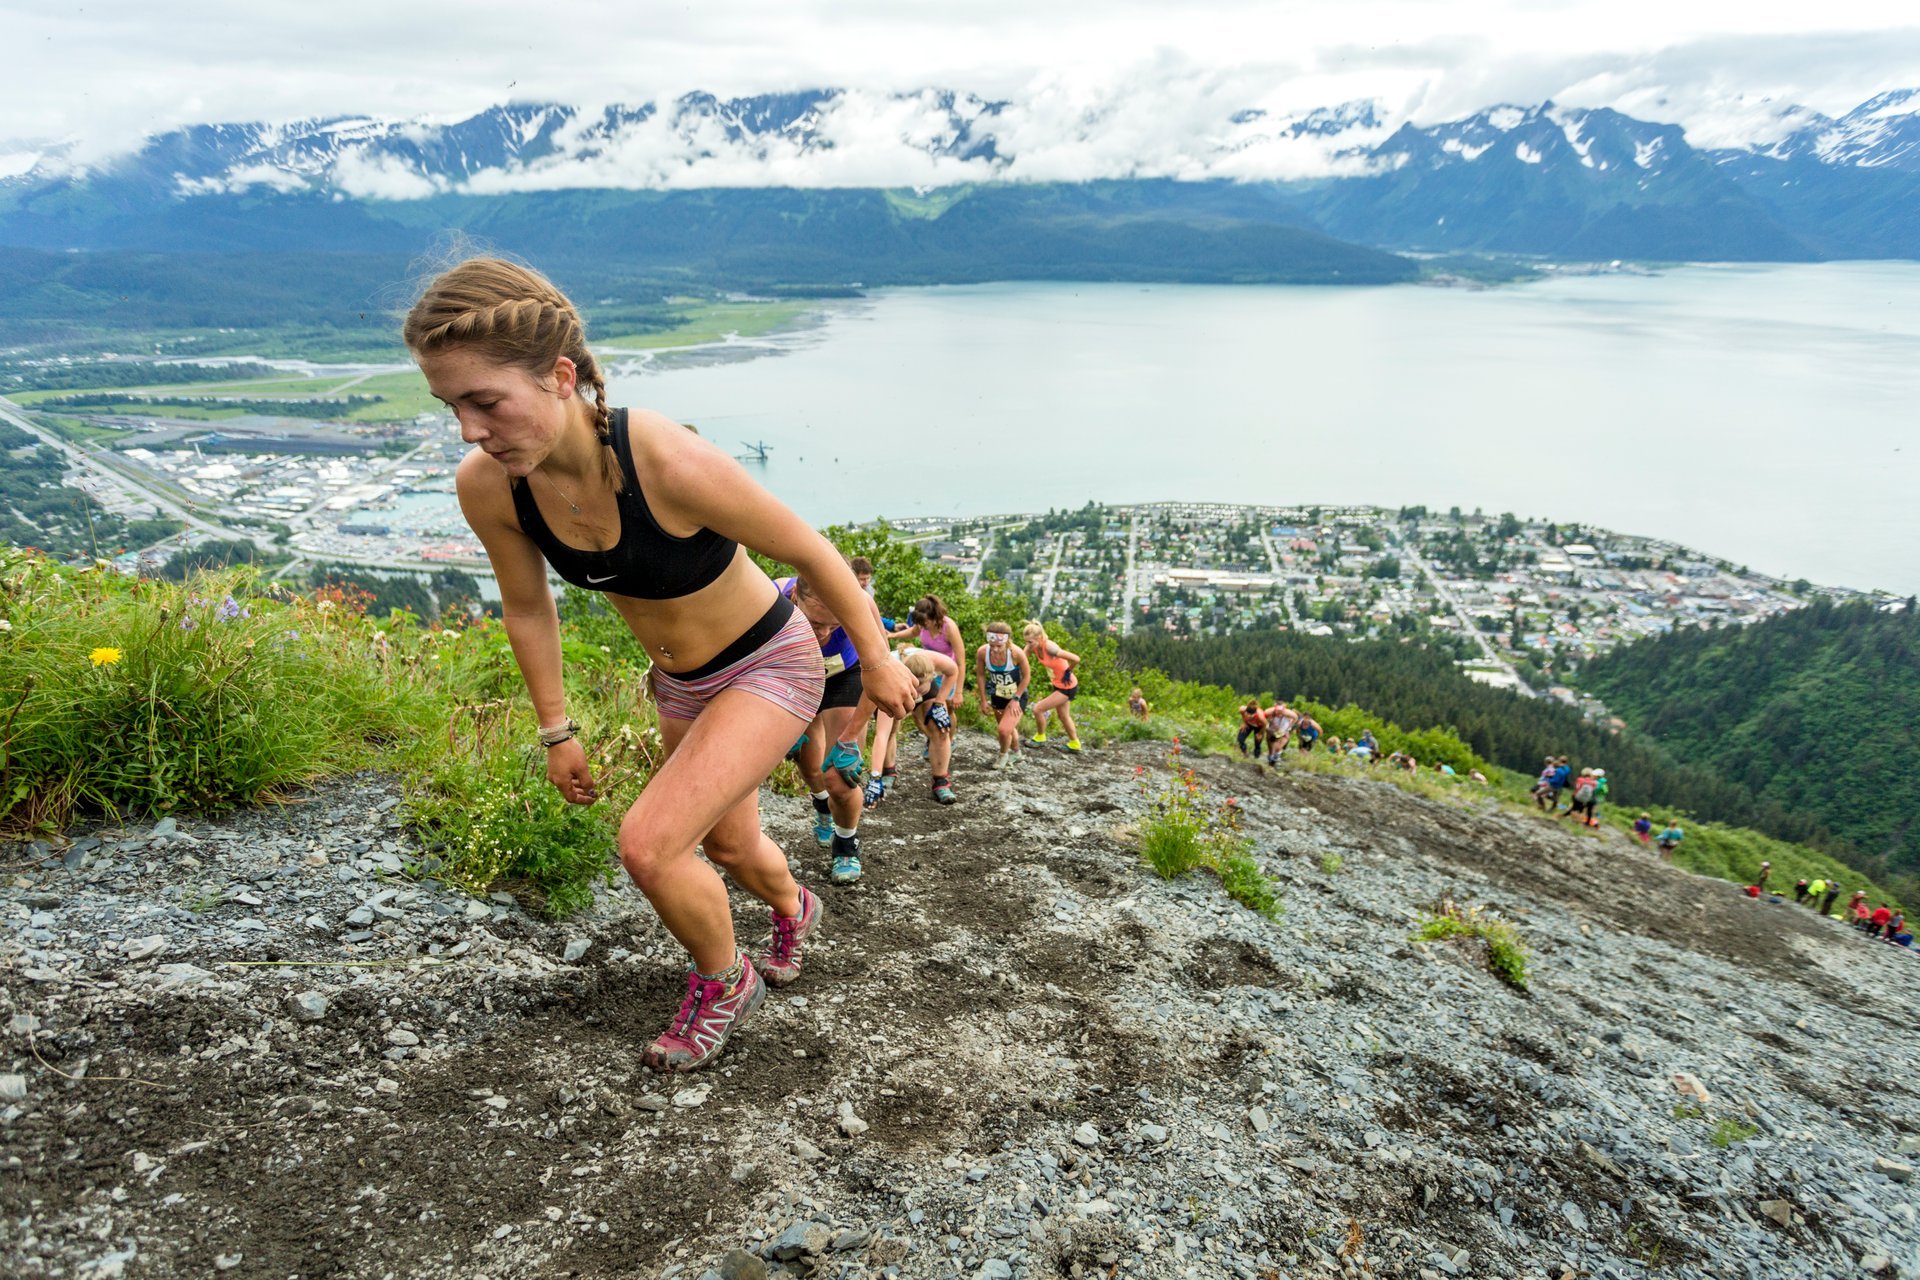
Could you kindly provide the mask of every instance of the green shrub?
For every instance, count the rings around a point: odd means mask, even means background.
[[[524,880],[538,890],[542,908],[550,915],[565,915],[591,904],[594,882],[613,883],[613,836],[606,823],[588,808],[567,803],[545,777],[544,752],[525,748],[506,754],[469,799],[463,815],[464,834],[444,852],[440,878],[479,894],[504,878]]]
[[[372,750],[429,724],[431,700],[419,680],[383,678],[394,656],[381,631],[332,615],[317,601],[261,589],[245,569],[179,583],[125,580],[109,572],[65,572],[38,557],[21,555],[0,563],[0,723],[0,821],[13,828],[62,826],[78,808],[127,817],[229,805],[365,762]]]
[[[1414,940],[1432,941],[1458,937],[1477,940],[1483,944],[1487,969],[1497,978],[1520,991],[1528,990],[1527,960],[1528,950],[1516,929],[1510,924],[1489,915],[1480,907],[1463,910],[1450,900],[1443,900],[1433,911],[1425,913],[1413,936]]]
[[[1276,883],[1262,871],[1251,852],[1251,841],[1241,834],[1239,806],[1233,798],[1215,803],[1192,770],[1180,766],[1178,741],[1169,759],[1176,769],[1173,779],[1157,793],[1152,793],[1141,768],[1136,770],[1142,790],[1151,796],[1152,811],[1139,827],[1142,859],[1162,878],[1169,879],[1203,868],[1214,872],[1231,898],[1268,919],[1277,919],[1283,910]]]
[[[565,690],[603,799],[589,808],[568,807],[545,779],[533,718],[503,627],[486,619],[468,627],[418,627],[405,613],[386,624],[364,616],[364,595],[336,585],[306,596],[265,584],[244,567],[172,584],[62,568],[30,553],[0,559],[0,829],[58,829],[82,811],[126,819],[242,803],[351,769],[380,764],[401,773],[410,825],[438,854],[433,870],[443,879],[477,894],[502,879],[527,883],[547,910],[560,915],[590,902],[593,884],[607,879],[613,826],[657,763],[659,736],[640,688],[646,666],[630,640],[623,651],[570,631]]]
[[[1754,1137],[1759,1133],[1758,1127],[1733,1117],[1723,1117],[1715,1123],[1710,1135],[1710,1140],[1715,1147],[1724,1149],[1735,1143]]]

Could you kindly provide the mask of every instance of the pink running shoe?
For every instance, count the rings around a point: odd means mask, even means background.
[[[768,988],[750,958],[743,958],[743,976],[730,987],[719,981],[702,978],[696,970],[688,973],[688,992],[671,1026],[648,1046],[641,1059],[646,1067],[665,1072],[687,1072],[702,1066],[716,1057],[740,1021],[763,1002]]]
[[[777,987],[785,986],[800,976],[803,945],[822,921],[825,909],[817,896],[803,886],[799,888],[802,909],[797,917],[772,916],[772,933],[765,953],[755,957],[755,966],[768,984]]]

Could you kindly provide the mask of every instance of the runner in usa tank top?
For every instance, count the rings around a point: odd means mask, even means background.
[[[615,409],[612,414],[610,441],[626,483],[615,496],[621,531],[615,546],[605,551],[577,548],[560,540],[541,513],[526,481],[512,486],[513,503],[522,530],[564,582],[583,589],[647,600],[671,599],[693,594],[717,580],[733,562],[738,543],[704,527],[688,537],[675,537],[660,527],[645,499],[633,461],[626,409]]]

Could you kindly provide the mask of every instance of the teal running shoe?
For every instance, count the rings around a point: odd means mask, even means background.
[[[855,883],[861,878],[862,870],[857,838],[846,838],[835,835],[832,847],[833,857],[829,880],[836,885],[845,885]]]

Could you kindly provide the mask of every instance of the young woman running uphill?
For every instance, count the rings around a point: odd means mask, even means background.
[[[692,958],[683,1007],[642,1058],[657,1070],[687,1070],[710,1061],[767,989],[798,977],[802,946],[821,918],[819,901],[794,881],[783,853],[760,829],[756,790],[820,706],[825,675],[814,632],[742,548],[797,566],[842,619],[869,672],[868,687],[878,704],[905,714],[916,684],[892,662],[866,599],[837,551],[710,444],[655,412],[611,410],[576,308],[541,275],[516,264],[482,257],[436,277],[409,313],[403,334],[433,393],[452,409],[472,450],[456,471],[462,512],[483,545],[500,586],[507,634],[538,718],[551,781],[570,803],[591,804],[596,788],[563,702],[559,627],[546,569],[578,588],[603,592],[649,654],[666,760],[620,824],[619,848],[624,868]],[[725,886],[695,854],[695,845],[773,911],[773,934],[765,952],[750,959],[737,951]]]

